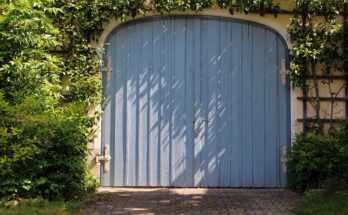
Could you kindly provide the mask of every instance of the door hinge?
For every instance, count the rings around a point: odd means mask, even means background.
[[[112,68],[111,61],[111,56],[108,56],[106,60],[106,67],[105,67],[101,70],[104,72],[106,72],[106,77],[107,83],[110,83],[111,77]]]
[[[283,146],[282,153],[281,161],[282,163],[282,169],[283,173],[287,173],[287,168],[288,154],[287,147],[285,146]]]
[[[103,151],[103,155],[96,155],[96,161],[103,164],[103,169],[104,173],[109,172],[110,170],[110,162],[111,158],[110,153],[110,149],[109,145],[105,145]]]
[[[287,75],[291,74],[290,73],[290,71],[286,69],[286,61],[287,60],[283,59],[281,61],[281,69],[280,73],[282,77],[281,83],[282,81],[282,86],[286,86],[287,80]]]

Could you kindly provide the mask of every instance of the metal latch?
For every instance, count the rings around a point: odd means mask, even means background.
[[[106,174],[106,172],[109,172],[110,168],[110,162],[111,158],[110,153],[110,149],[109,145],[105,145],[104,147],[103,154],[105,155],[97,155],[96,158],[97,162],[102,162],[103,164],[103,170]]]
[[[287,148],[285,145],[282,150],[282,155],[281,159],[282,165],[282,169],[283,173],[286,173],[287,171],[287,167],[288,155]]]
[[[291,74],[289,73],[291,72],[287,70],[286,67],[286,61],[287,60],[283,59],[281,61],[281,69],[280,73],[282,76],[282,86],[286,86],[287,80],[287,75]]]
[[[200,117],[195,121],[193,121],[195,133],[198,134],[202,131],[205,125],[206,123],[207,125],[210,121],[211,120],[204,118]]]
[[[112,69],[111,62],[111,56],[108,56],[106,60],[106,68],[105,66],[102,70],[102,71],[107,73],[106,74],[107,83],[110,83]]]

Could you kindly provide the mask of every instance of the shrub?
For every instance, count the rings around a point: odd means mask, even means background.
[[[309,189],[313,189],[322,188],[329,185],[333,181],[339,181],[337,179],[344,181],[348,181],[348,134],[347,130],[344,130],[329,136],[318,135],[309,137],[298,136],[293,145],[292,150],[289,156],[288,164],[289,176],[289,188],[302,192]]]
[[[87,116],[86,111],[89,103],[83,99],[70,100],[65,103],[61,82],[61,78],[65,72],[62,59],[52,54],[47,50],[60,47],[59,39],[60,35],[49,16],[50,13],[57,13],[58,9],[52,8],[44,8],[42,1],[20,0],[2,4],[0,12],[0,198],[9,199],[15,199],[21,197],[35,197],[40,196],[51,199],[71,199],[88,190],[90,185],[95,186],[95,182],[91,177],[86,164],[86,159],[90,134],[95,121],[93,117]]]
[[[304,200],[300,205],[297,210],[296,214],[303,215],[344,215],[348,214],[348,193],[346,192],[341,192],[328,196],[321,192],[313,192],[309,191],[304,193]]]
[[[2,112],[2,116],[6,116],[11,119],[0,121],[0,127],[1,131],[0,138],[0,195],[12,199],[19,197],[32,197],[41,196],[52,199],[60,199],[58,198],[70,199],[75,197],[87,190],[87,182],[88,172],[85,159],[88,153],[87,145],[89,133],[88,129],[91,119],[87,118],[83,110],[75,109],[71,107],[66,107],[54,110],[54,112],[47,112],[29,113],[33,103],[38,103],[38,101],[31,100],[29,108],[26,102],[21,105],[14,107],[3,101],[0,93],[0,101],[5,107]]]

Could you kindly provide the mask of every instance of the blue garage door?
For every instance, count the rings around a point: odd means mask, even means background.
[[[101,171],[101,186],[163,186],[188,187],[286,187],[286,169],[282,157],[289,143],[289,87],[282,78],[282,67],[287,59],[286,45],[278,34],[265,26],[249,22],[223,18],[192,16],[194,17],[166,17],[146,19],[127,23],[115,29],[107,39],[105,61],[111,63],[112,71],[106,70],[103,74],[104,95],[106,99],[106,104],[102,122],[102,146],[107,148],[112,158]]]

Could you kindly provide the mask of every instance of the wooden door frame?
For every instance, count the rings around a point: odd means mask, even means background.
[[[125,21],[118,21],[114,20],[104,26],[105,27],[101,35],[97,41],[92,41],[91,43],[93,48],[99,49],[101,54],[104,49],[110,36],[116,31],[131,24],[145,22],[151,20],[155,20],[173,17],[199,17],[211,19],[237,20],[242,23],[246,23],[262,27],[276,34],[281,41],[286,51],[286,66],[288,70],[290,67],[288,48],[291,44],[286,39],[286,26],[280,25],[278,22],[267,19],[260,18],[260,15],[256,14],[244,15],[243,14],[231,16],[226,10],[218,9],[208,9],[197,13],[192,11],[186,12],[173,12],[163,15],[156,13],[144,15],[139,15],[133,18],[126,18]],[[290,90],[289,79],[287,82],[287,107],[289,111],[287,115],[287,129],[288,135],[287,146],[289,151],[291,147],[291,140],[297,131],[292,128],[294,124],[293,115],[294,109],[298,108],[293,105],[293,98],[297,96]],[[101,137],[102,133],[101,129],[102,121],[102,117],[97,124],[97,135],[94,139],[93,144],[92,156],[94,155],[102,154],[102,144]],[[102,173],[100,163],[95,162],[94,173],[95,176],[99,177],[99,182]],[[95,108],[96,110],[102,111],[101,105]],[[102,80],[102,72],[100,76]]]

